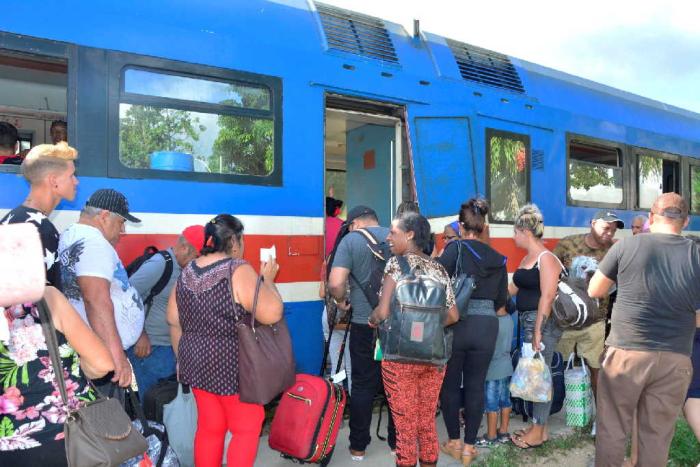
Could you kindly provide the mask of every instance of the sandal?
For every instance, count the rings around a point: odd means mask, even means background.
[[[536,448],[541,446],[545,444],[546,441],[536,444],[531,444],[527,442],[520,438],[517,438],[511,437],[511,440],[516,447],[522,450],[526,450]]]
[[[478,455],[478,451],[476,448],[472,448],[470,453],[469,451],[469,453],[462,452],[461,459],[463,467],[464,466],[469,466],[475,459]]]
[[[457,460],[461,460],[462,454],[462,448],[456,448],[451,445],[447,441],[440,444],[440,448],[442,452],[452,457]]]

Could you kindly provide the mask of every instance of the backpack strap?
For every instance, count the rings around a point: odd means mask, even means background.
[[[568,271],[561,261],[554,253],[547,249],[543,250],[538,256],[535,264],[534,267],[539,267],[540,260],[542,256],[548,253],[552,255],[557,261],[560,264],[561,268],[561,275],[564,277],[568,277]]]
[[[151,309],[153,299],[162,292],[170,280],[174,268],[172,255],[166,251],[160,251],[156,254],[162,255],[165,260],[165,267],[161,276],[154,286],[151,289],[148,296],[144,301],[144,305],[146,306],[146,317]]]
[[[377,247],[379,245],[379,241],[374,236],[372,233],[365,229],[362,228],[360,229],[353,230],[353,232],[357,232],[361,234],[366,238],[368,247],[372,253],[378,260],[383,261],[387,260],[373,247]]]
[[[411,268],[409,263],[405,256],[401,255],[396,255],[396,258],[400,267],[402,274],[405,276],[411,275]]]

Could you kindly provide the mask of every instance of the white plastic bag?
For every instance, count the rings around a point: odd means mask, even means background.
[[[571,352],[564,374],[566,394],[564,404],[566,412],[566,426],[579,427],[587,426],[591,419],[593,406],[592,401],[592,394],[590,377],[587,367],[581,358],[581,367],[573,367],[575,354]]]
[[[552,398],[552,380],[550,368],[546,363],[542,354],[538,350],[533,357],[521,357],[511,379],[510,389],[512,397],[520,398],[527,401],[538,402],[549,402]]]
[[[194,395],[190,388],[183,390],[184,385],[179,383],[177,397],[169,403],[164,405],[163,410],[163,420],[167,431],[170,444],[173,448],[182,466],[194,466],[194,454],[193,452],[194,440],[197,424],[197,410]]]

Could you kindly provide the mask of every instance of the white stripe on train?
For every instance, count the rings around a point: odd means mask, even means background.
[[[319,217],[254,215],[236,215],[244,224],[246,234],[259,235],[296,235],[319,236],[323,235],[324,229],[324,219]],[[217,214],[179,214],[157,213],[133,212],[132,214],[142,220],[140,224],[127,223],[126,229],[128,234],[179,234],[186,226],[198,224],[203,225],[213,218]],[[60,232],[78,220],[79,211],[73,210],[57,210],[52,213],[50,217]],[[10,209],[0,209],[0,219],[4,216]]]

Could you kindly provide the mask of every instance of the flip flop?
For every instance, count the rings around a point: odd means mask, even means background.
[[[541,446],[545,444],[545,442],[542,442],[538,444],[530,444],[520,438],[511,438],[513,445],[522,450],[524,450],[533,449]]]

